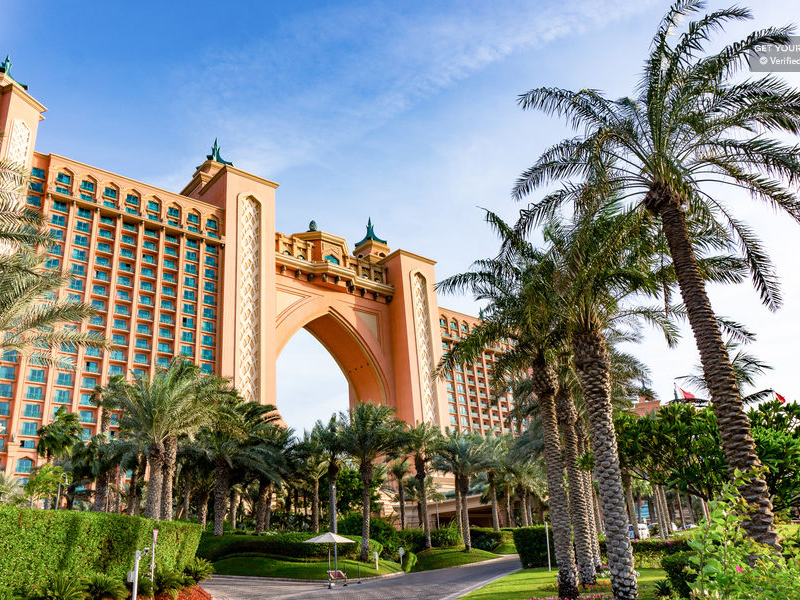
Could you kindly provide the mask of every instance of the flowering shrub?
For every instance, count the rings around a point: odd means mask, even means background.
[[[609,593],[589,593],[587,594],[581,593],[579,600],[614,600],[612,595]],[[557,596],[546,596],[544,597],[534,597],[529,600],[563,600]]]
[[[709,503],[711,518],[702,523],[696,536],[688,542],[694,554],[689,558],[689,572],[695,574],[696,578],[692,585],[691,598],[698,600],[742,600],[756,598],[760,600],[800,600],[800,555],[792,548],[786,550],[787,557],[774,552],[772,548],[757,543],[747,536],[740,523],[748,517],[749,507],[736,490],[746,479],[738,473],[733,483],[725,485],[720,500]]]

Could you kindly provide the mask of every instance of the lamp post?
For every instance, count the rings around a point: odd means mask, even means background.
[[[331,487],[332,494],[330,500],[330,512],[332,516],[331,521],[331,528],[333,533],[336,534],[338,533],[337,517],[336,512],[336,483],[334,482]]]

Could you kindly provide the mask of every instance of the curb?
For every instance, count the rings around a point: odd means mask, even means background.
[[[503,555],[497,558],[489,559],[488,560],[447,567],[443,567],[439,569],[432,569],[425,571],[416,571],[413,573],[428,572],[432,572],[441,571],[447,569],[456,569],[465,568],[494,563],[506,560],[510,562],[509,557],[515,557],[519,560],[518,554],[514,554],[512,555]],[[520,569],[522,567],[520,561]]]
[[[221,574],[212,576],[209,582],[217,581],[221,583],[227,581],[246,580],[290,583],[299,584],[323,584],[327,585],[327,579],[311,579],[283,578],[252,576],[240,575],[226,575]],[[364,577],[361,578],[363,582],[378,580],[401,576],[407,574],[401,570],[400,572],[390,573],[376,576]],[[348,587],[352,581],[357,583],[358,577],[348,577]]]

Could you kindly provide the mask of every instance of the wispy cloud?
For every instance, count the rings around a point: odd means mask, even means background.
[[[315,162],[408,111],[457,82],[518,51],[560,39],[567,41],[585,31],[641,10],[648,3],[635,0],[585,0],[574,2],[425,3],[414,8],[368,4],[330,7],[293,15],[239,48],[225,50],[213,49],[193,68],[182,71],[176,102],[193,107],[198,123],[224,137],[226,147],[235,149],[243,168],[274,175],[291,166]]]

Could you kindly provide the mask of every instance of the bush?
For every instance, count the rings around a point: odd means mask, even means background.
[[[521,561],[523,568],[530,568],[547,566],[547,538],[544,524],[535,526],[514,528],[513,539]],[[552,536],[550,536],[550,547],[551,557],[555,556]]]
[[[401,539],[399,533],[389,521],[380,517],[371,517],[370,522],[370,539],[377,541],[383,546],[383,551],[382,555],[388,558],[394,558],[401,543]],[[363,515],[359,512],[352,512],[337,522],[337,527],[339,535],[361,536],[363,525]]]
[[[84,583],[86,600],[126,600],[128,593],[127,588],[122,580],[117,578],[99,573],[92,574],[85,578]]]
[[[166,596],[175,600],[179,592],[184,588],[185,584],[183,573],[180,571],[165,569],[156,569],[154,576],[154,592],[156,597]]]
[[[154,527],[160,530],[155,562],[162,568],[181,569],[194,557],[200,537],[199,525],[182,522],[155,522],[144,518],[110,513],[57,510],[41,510],[4,506],[0,506],[0,596],[16,590],[25,590],[53,581],[57,573],[75,581],[86,572],[102,573],[122,580],[133,567],[135,550],[150,545]]]
[[[634,556],[634,560],[636,568],[659,568],[664,557],[673,554],[690,550],[686,540],[680,539],[661,540],[659,539],[648,539],[646,540],[631,540]],[[602,538],[599,542],[601,553],[604,562],[607,562],[606,545],[606,541]]]
[[[153,598],[153,584],[149,576],[149,572],[145,573],[140,571],[137,583],[137,598]],[[130,595],[132,595],[132,584],[126,584]]]
[[[259,536],[243,536],[235,535],[213,536],[203,533],[197,553],[198,556],[213,563],[229,556],[242,554],[271,555],[294,558],[326,558],[328,554],[328,544],[309,544],[304,542],[317,534],[302,532],[288,532],[284,533],[268,532]],[[354,557],[359,553],[361,538],[357,536],[346,535],[347,538],[354,540],[356,544],[338,545],[339,556]],[[374,540],[370,540],[370,554],[375,551],[383,553],[383,546]]]
[[[491,552],[504,540],[504,533],[501,531],[495,531],[491,528],[479,527],[470,527],[470,532],[472,547]]]
[[[403,558],[402,565],[403,571],[407,573],[411,571],[418,561],[418,558],[415,553],[411,551],[407,551]]]
[[[690,560],[691,552],[685,551],[666,555],[661,559],[661,567],[666,573],[671,589],[675,592],[682,598],[690,598],[691,583],[696,580],[696,574],[689,573]]]
[[[402,546],[407,550],[415,553],[424,549],[424,533],[422,529],[404,529],[397,532]]]
[[[55,574],[49,583],[39,585],[23,596],[27,600],[84,600],[85,594],[85,589],[81,580],[76,577],[63,574]]]
[[[184,567],[184,574],[190,578],[196,584],[197,584],[209,578],[213,575],[214,571],[213,565],[207,560],[197,557],[196,557]]]
[[[431,531],[431,541],[433,547],[452,547],[461,545],[462,541],[457,526],[451,526],[453,525]]]

